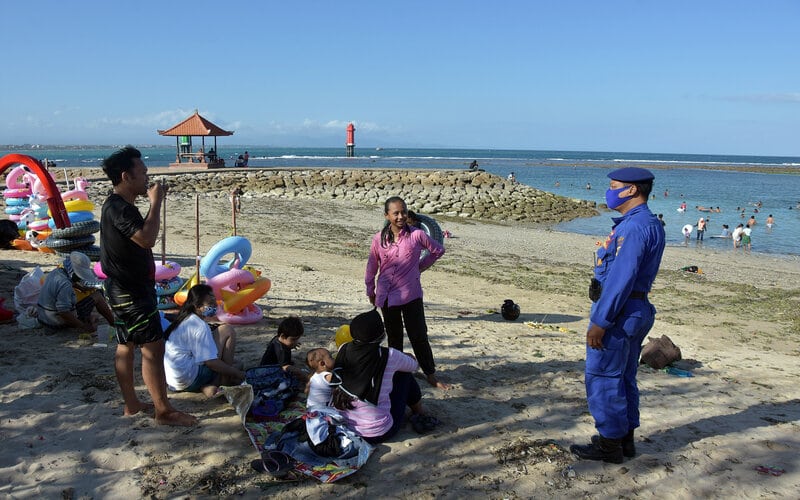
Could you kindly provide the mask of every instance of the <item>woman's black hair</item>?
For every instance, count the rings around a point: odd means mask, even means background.
[[[394,235],[391,229],[391,224],[386,224],[382,230],[381,235],[381,246],[384,247],[394,242]],[[405,206],[405,201],[401,197],[397,196],[392,196],[385,201],[384,208],[384,214],[388,216],[389,210],[389,206],[394,203],[400,202]]]
[[[213,290],[209,285],[203,284],[199,284],[192,287],[188,292],[186,301],[182,306],[176,318],[164,332],[164,339],[168,339],[169,335],[186,319],[191,315],[196,313],[196,308],[202,306],[206,299],[213,294]]]

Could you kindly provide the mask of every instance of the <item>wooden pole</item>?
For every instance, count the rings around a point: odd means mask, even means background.
[[[237,195],[235,189],[231,194],[230,198],[232,207],[232,218],[233,236],[237,236],[237,228],[236,209]]]
[[[200,278],[200,221],[199,200],[199,196],[200,195],[196,194],[195,203],[195,213],[196,225],[195,229],[196,243],[196,270],[198,282]]]
[[[167,213],[167,202],[166,191],[167,187],[166,182],[162,179],[160,182],[160,188],[162,191],[164,197],[162,203],[162,221],[161,256],[161,261],[162,267],[166,262],[166,235]]]

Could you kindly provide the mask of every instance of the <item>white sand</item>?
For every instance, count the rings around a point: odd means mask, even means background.
[[[298,497],[496,498],[653,496],[658,498],[727,497],[797,498],[800,487],[800,401],[798,388],[800,264],[797,259],[669,247],[651,299],[660,312],[652,336],[669,335],[687,358],[698,361],[694,378],[678,378],[643,367],[639,379],[642,396],[642,425],[636,443],[640,455],[620,465],[575,461],[570,455],[536,440],[553,440],[562,448],[587,441],[595,429],[586,407],[583,383],[584,336],[589,304],[585,295],[596,238],[553,232],[545,229],[456,221],[439,221],[457,237],[446,241],[447,255],[423,276],[430,337],[440,374],[455,386],[447,393],[423,386],[426,405],[445,422],[438,432],[420,437],[407,425],[392,442],[379,446],[364,470],[331,486],[310,479],[295,483],[276,483],[248,468],[256,454],[233,410],[222,400],[205,401],[201,395],[174,395],[174,405],[201,418],[201,426],[191,429],[157,427],[149,416],[121,417],[121,398],[113,373],[113,347],[92,347],[73,333],[48,334],[43,330],[18,330],[15,324],[0,325],[0,420],[0,494],[10,498],[36,497],[113,498],[235,495]],[[334,329],[369,307],[364,293],[363,274],[369,237],[381,224],[381,208],[331,202],[246,197],[237,232],[254,242],[253,264],[274,282],[271,292],[259,301],[267,316],[261,323],[239,328],[241,361],[256,365],[279,320],[292,313],[303,317],[306,329],[300,352],[316,346],[332,346]],[[167,257],[187,266],[182,275],[189,277],[195,253],[193,199],[169,199]],[[39,252],[0,251],[0,296],[10,299],[18,268],[26,271],[38,264],[49,270],[59,259]],[[203,198],[201,252],[231,233],[225,198]],[[507,297],[521,305],[522,317],[513,323],[495,313]],[[778,477],[756,473],[759,464],[784,468],[786,473]],[[691,263],[704,269],[701,276],[676,271]],[[148,397],[138,377],[139,396]]]

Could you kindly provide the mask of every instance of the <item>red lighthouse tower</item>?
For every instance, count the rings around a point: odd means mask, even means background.
[[[346,157],[354,157],[354,149],[355,145],[354,136],[355,128],[352,122],[346,128],[347,133],[346,148]]]

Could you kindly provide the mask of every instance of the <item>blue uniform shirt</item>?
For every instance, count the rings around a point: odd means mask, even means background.
[[[600,298],[592,307],[590,315],[591,323],[606,329],[614,323],[632,292],[649,292],[659,268],[665,245],[665,233],[662,225],[645,203],[633,208],[621,217],[613,218],[614,224],[611,232],[597,253],[594,271],[595,278],[602,283],[602,293]]]

